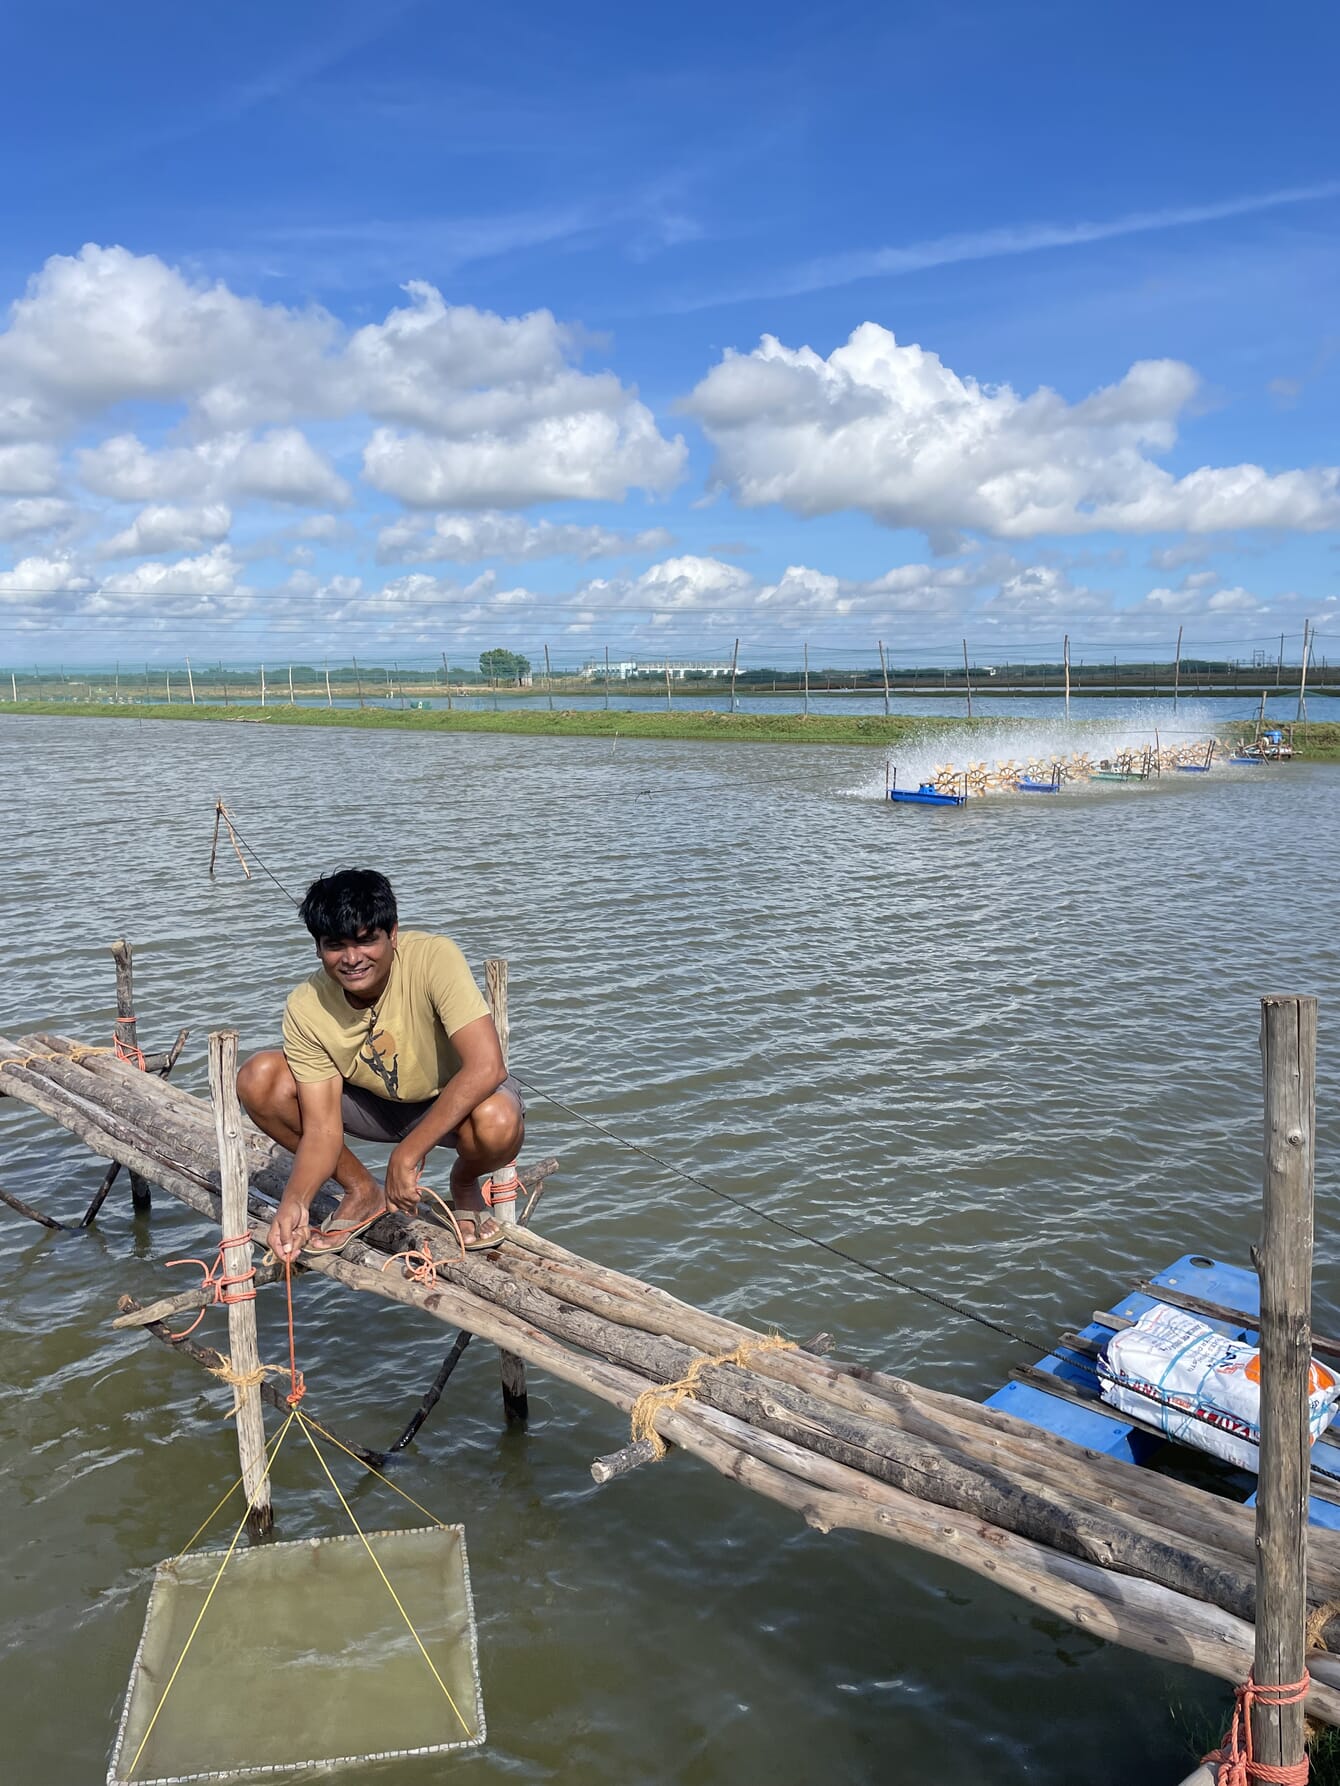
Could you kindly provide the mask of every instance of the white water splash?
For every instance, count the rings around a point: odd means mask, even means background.
[[[1031,719],[980,726],[969,732],[933,732],[913,736],[891,748],[885,760],[896,770],[898,787],[914,788],[934,778],[936,770],[951,762],[959,772],[972,762],[1027,764],[1033,758],[1043,779],[1048,778],[1053,760],[1068,762],[1074,752],[1086,755],[1094,766],[1129,753],[1138,757],[1147,750],[1202,746],[1223,733],[1224,717],[1209,704],[1185,702],[1170,726],[1165,708],[1147,715],[1126,711],[1121,718],[1077,721]],[[886,791],[885,762],[847,791],[857,798],[884,799]],[[1076,780],[1065,785],[1061,792],[1120,792],[1126,784]],[[1029,797],[994,790],[984,797]],[[1216,767],[1225,767],[1222,757]]]

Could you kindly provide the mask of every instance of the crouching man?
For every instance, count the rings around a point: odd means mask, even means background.
[[[312,883],[298,912],[314,939],[321,967],[289,995],[283,1018],[283,1049],[260,1052],[245,1063],[238,1075],[239,1099],[257,1126],[294,1153],[293,1166],[267,1240],[281,1261],[302,1253],[335,1252],[390,1208],[413,1214],[420,1196],[420,1171],[435,1146],[452,1148],[451,1197],[466,1248],[496,1247],[503,1235],[488,1206],[516,1188],[481,1184],[481,1179],[514,1161],[524,1138],[524,1100],[505,1068],[493,1019],[459,948],[445,936],[399,930],[395,898],[387,878],[371,870],[344,869]],[[346,1146],[348,1136],[393,1146],[383,1186]],[[329,1177],[341,1185],[345,1198],[323,1227],[311,1230],[309,1205]]]

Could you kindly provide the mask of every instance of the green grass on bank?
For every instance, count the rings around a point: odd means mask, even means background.
[[[425,732],[473,732],[545,737],[610,737],[753,743],[798,743],[888,747],[916,738],[958,736],[1035,725],[1038,721],[1005,715],[971,720],[959,717],[762,714],[696,710],[634,711],[622,709],[552,712],[530,709],[489,711],[232,706],[180,703],[151,705],[57,702],[0,703],[0,715],[71,718],[82,717]],[[1340,761],[1340,722],[1315,722],[1294,728],[1297,754],[1302,759]],[[1104,726],[1110,722],[1077,722]]]

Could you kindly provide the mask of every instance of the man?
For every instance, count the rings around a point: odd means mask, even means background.
[[[502,1238],[480,1178],[513,1162],[524,1138],[524,1100],[507,1074],[494,1024],[459,948],[445,937],[399,929],[395,897],[387,878],[372,870],[345,869],[313,882],[298,910],[315,943],[322,967],[289,996],[283,1017],[283,1049],[261,1052],[246,1062],[237,1076],[240,1100],[258,1127],[294,1153],[293,1166],[267,1241],[278,1258],[290,1261],[302,1252],[336,1252],[389,1207],[411,1214],[419,1203],[419,1173],[434,1146],[456,1150],[449,1180],[457,1219],[467,1249],[496,1246]],[[345,1145],[347,1136],[394,1144],[383,1187]],[[325,1181],[333,1177],[346,1194],[324,1228],[311,1231],[309,1205]]]

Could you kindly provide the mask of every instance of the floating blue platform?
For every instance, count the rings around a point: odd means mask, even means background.
[[[915,790],[891,788],[888,793],[889,800],[895,803],[940,806],[961,806],[966,804],[967,794],[942,793],[936,790],[932,784],[924,784]]]
[[[1118,1331],[1096,1317],[1073,1336],[1079,1345],[1060,1344],[1027,1373],[1029,1381],[1013,1380],[986,1399],[986,1404],[1078,1444],[1142,1467],[1173,1443],[1160,1434],[1135,1425],[1099,1398],[1096,1355]],[[1173,1306],[1184,1306],[1187,1298],[1250,1318],[1260,1313],[1259,1286],[1256,1273],[1197,1255],[1185,1255],[1149,1280],[1149,1293],[1138,1291],[1120,1298],[1106,1312],[1131,1323],[1161,1300],[1156,1291],[1166,1288]],[[1332,1485],[1340,1497],[1340,1447],[1328,1432],[1312,1449],[1313,1479]],[[1340,1531],[1340,1505],[1315,1493],[1309,1497],[1310,1523]],[[1253,1327],[1196,1310],[1197,1316],[1228,1337],[1256,1344],[1259,1338]],[[1221,1467],[1226,1494],[1241,1499],[1252,1478],[1224,1463]],[[1056,1379],[1054,1394],[1037,1380],[1047,1376]],[[1202,1467],[1208,1453],[1190,1453]],[[1245,1496],[1248,1506],[1254,1503],[1255,1493]]]

